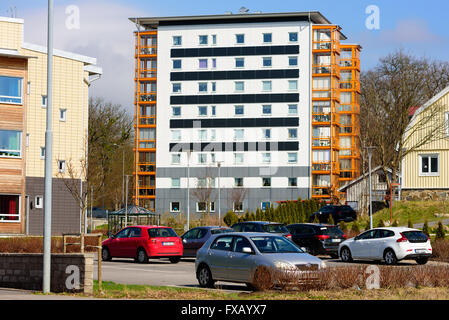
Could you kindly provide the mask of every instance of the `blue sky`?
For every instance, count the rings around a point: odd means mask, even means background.
[[[252,11],[273,12],[319,11],[333,23],[340,25],[344,34],[348,37],[348,42],[361,44],[363,48],[361,56],[363,71],[374,67],[380,58],[398,49],[402,49],[411,54],[441,60],[449,61],[449,37],[446,31],[449,26],[447,14],[449,10],[449,0],[431,0],[425,1],[409,0],[383,1],[367,0],[324,0],[316,1],[296,0],[268,1],[264,0],[254,1],[215,1],[209,0],[189,1],[169,0],[159,1],[137,0],[55,0],[55,47],[95,57],[104,70],[104,76],[91,88],[91,95],[104,97],[108,100],[122,104],[131,110],[133,94],[132,72],[134,67],[132,32],[135,28],[127,18],[138,16],[163,16],[221,14],[227,11],[237,12],[243,5]],[[42,45],[46,45],[46,0],[2,0],[0,6],[0,16],[11,16],[7,10],[11,7],[17,8],[17,17],[25,19],[25,41]],[[380,30],[368,30],[364,24],[368,16],[364,10],[370,5],[375,5],[380,9]],[[65,10],[70,4],[79,7],[80,19],[80,29],[68,30],[64,25],[67,18]]]

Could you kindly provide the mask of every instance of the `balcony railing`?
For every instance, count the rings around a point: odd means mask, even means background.
[[[139,164],[138,167],[138,172],[141,173],[146,173],[155,172],[156,170],[156,165],[145,165]]]
[[[139,96],[139,101],[142,102],[155,102],[156,100],[156,92],[152,93],[141,93]]]
[[[314,64],[312,70],[313,74],[328,74],[330,75],[331,73],[335,75],[339,75],[339,70],[340,72],[338,65],[334,64]]]
[[[140,55],[156,55],[157,53],[157,46],[147,46],[143,47],[140,47]]]
[[[139,196],[155,196],[156,191],[155,188],[156,187],[140,187],[138,188],[139,192]]]
[[[140,79],[141,78],[156,78],[157,76],[157,69],[139,69],[138,74]]]
[[[139,117],[139,124],[142,125],[155,125],[156,123],[156,117],[154,116],[150,117]]]
[[[324,114],[313,113],[313,121],[316,122],[330,122],[331,120],[331,115],[330,113]]]
[[[331,163],[330,161],[326,162],[313,162],[312,165],[312,171],[331,171],[331,168],[333,172],[334,171],[338,170],[337,164],[334,162]]]

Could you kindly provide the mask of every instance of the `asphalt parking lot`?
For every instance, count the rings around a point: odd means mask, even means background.
[[[135,284],[159,286],[194,287],[199,287],[195,274],[195,259],[182,259],[179,263],[175,264],[170,263],[167,259],[150,259],[148,264],[140,264],[136,263],[131,259],[113,259],[112,261],[102,262],[102,281],[110,281],[123,284]],[[361,261],[357,261],[350,263],[345,263],[337,259],[332,259],[326,256],[318,256],[325,261],[328,267],[346,267],[352,265],[360,266],[377,265],[383,265],[383,262]],[[216,287],[227,290],[237,290],[248,291],[247,286],[240,284],[217,282]],[[398,267],[416,266],[416,261],[408,261],[404,260],[399,262],[397,266],[393,266],[393,268]],[[95,260],[94,275],[94,279],[97,279],[97,263]],[[428,265],[442,264],[440,262],[428,261]]]

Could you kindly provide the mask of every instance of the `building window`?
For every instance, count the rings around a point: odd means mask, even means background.
[[[198,140],[202,141],[206,141],[207,139],[207,130],[205,129],[200,129],[202,130],[198,130]]]
[[[207,154],[205,153],[199,153],[198,156],[198,162],[199,164],[203,164],[207,163]]]
[[[241,202],[234,202],[233,204],[234,212],[243,212],[243,203]]]
[[[291,115],[297,115],[298,113],[298,106],[295,104],[291,104],[293,105],[288,105],[288,114]]]
[[[172,86],[172,90],[173,88],[172,92],[175,93],[180,93],[181,91],[181,83],[173,83]]]
[[[215,141],[216,137],[216,129],[211,129],[210,134],[210,140]]]
[[[207,45],[208,43],[208,36],[206,35],[200,35],[199,38],[199,44],[202,45]]]
[[[262,135],[263,139],[271,139],[271,129],[262,129]]]
[[[42,95],[41,98],[41,106],[44,108],[48,107],[47,106],[47,95]]]
[[[217,43],[217,35],[212,35],[212,45],[216,45]]]
[[[22,78],[4,76],[0,76],[0,102],[3,103],[22,104]]]
[[[28,132],[26,135],[26,146],[27,148],[30,144],[30,135]]]
[[[207,212],[207,203],[205,202],[197,202],[196,205],[197,212]],[[209,212],[214,212],[215,210],[215,204],[214,202],[210,202],[209,205]]]
[[[207,69],[208,67],[208,60],[206,59],[199,59],[199,68],[202,69]]]
[[[289,128],[288,131],[288,138],[291,139],[296,139],[297,137],[297,129],[295,128]]]
[[[239,116],[245,115],[244,114],[244,106],[242,105],[237,105],[236,107],[235,105],[234,112],[235,110],[234,115]]]
[[[234,129],[234,140],[243,140],[244,138],[244,129]]]
[[[420,161],[420,175],[425,176],[438,176],[439,174],[439,155],[437,154],[432,154],[430,155],[419,155]]]
[[[297,178],[295,177],[291,178],[293,177],[289,177],[288,180],[288,186],[291,187],[297,187]]]
[[[182,45],[182,36],[173,36],[173,44],[174,46],[178,46]]]
[[[180,188],[180,178],[171,178],[171,187],[174,188]]]
[[[40,147],[40,157],[41,159],[45,159],[45,147]]]
[[[263,105],[262,108],[262,114],[265,115],[271,115],[272,111],[272,106],[270,105]]]
[[[269,201],[263,201],[265,202],[261,202],[261,208],[264,212],[265,211],[269,208],[271,207],[271,202]]]
[[[263,42],[266,43],[271,43],[272,41],[272,33],[264,33],[263,36]]]
[[[215,58],[213,58],[211,59],[212,63],[212,68],[214,68],[214,70],[217,66],[217,59]]]
[[[244,185],[244,181],[242,177],[237,177],[239,178],[234,178],[234,186],[237,187],[243,187]]]
[[[0,130],[0,157],[4,157],[21,158],[22,134],[20,131]]]
[[[297,42],[298,40],[298,33],[296,32],[289,32],[289,41],[292,42]]]
[[[296,56],[291,56],[289,57],[288,58],[289,66],[297,66],[298,64],[298,57]]]
[[[0,195],[0,221],[4,222],[7,221],[16,222],[20,221],[20,203],[21,197],[18,195]]]
[[[244,44],[245,40],[245,38],[244,34],[236,34],[236,43],[239,44]]]
[[[235,83],[235,91],[240,92],[244,91],[244,82],[242,81],[238,81],[236,82]]]
[[[60,109],[60,115],[59,120],[64,122],[66,121],[66,117],[67,109]]]
[[[172,164],[180,164],[181,154],[177,153],[178,154],[172,154],[171,156],[172,160]]]
[[[173,117],[177,117],[181,116],[181,107],[179,106],[173,106],[172,109],[172,115]]]
[[[244,160],[244,154],[242,153],[234,153],[234,163],[237,164],[243,164]]]
[[[262,81],[262,90],[265,91],[271,91],[272,89],[272,81]]]
[[[60,173],[64,173],[66,168],[66,161],[64,160],[58,160],[58,169]]]
[[[181,69],[182,67],[182,60],[178,59],[177,60],[173,60],[173,69]]]
[[[271,163],[271,153],[262,153],[262,162],[267,164],[270,163]]]
[[[272,58],[270,57],[263,57],[263,67],[271,67],[272,65]]]
[[[211,116],[216,116],[216,106],[211,106]]]
[[[264,177],[266,178],[262,178],[262,186],[265,187],[271,187],[271,178],[269,177]]]
[[[199,82],[198,87],[199,92],[207,92],[208,90],[208,83],[206,82]]]
[[[179,130],[173,130],[171,131],[172,139],[172,140],[176,141],[180,141],[181,139],[181,131]]]
[[[198,115],[201,116],[207,116],[207,106],[199,106],[198,109]]]
[[[297,163],[297,153],[295,152],[293,153],[288,153],[288,163]]]
[[[288,83],[288,89],[291,90],[297,90],[298,88],[298,84],[297,80],[289,80]]]
[[[36,196],[35,199],[35,208],[39,208],[39,209],[43,208],[43,196]]]
[[[180,202],[171,202],[170,205],[170,211],[173,212],[180,212]]]
[[[244,58],[235,58],[235,67],[238,68],[243,68],[244,66]]]

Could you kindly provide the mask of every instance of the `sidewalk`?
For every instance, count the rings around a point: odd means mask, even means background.
[[[0,288],[0,301],[3,300],[91,300],[95,298],[87,297],[80,297],[70,296],[51,294],[37,294],[32,291],[26,290],[7,288]]]

